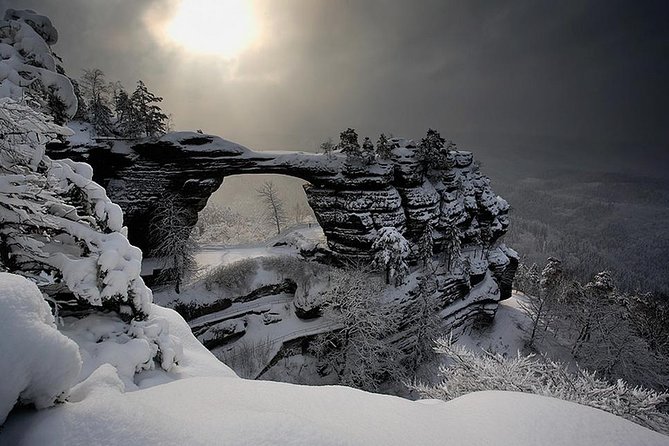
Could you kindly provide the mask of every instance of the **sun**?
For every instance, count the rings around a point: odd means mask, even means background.
[[[257,24],[249,1],[239,0],[181,0],[175,14],[167,24],[165,31],[169,40],[189,51],[205,54],[215,55],[228,59],[235,58],[247,48],[254,40],[257,34]]]

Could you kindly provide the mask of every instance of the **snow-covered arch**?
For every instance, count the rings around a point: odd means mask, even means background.
[[[428,223],[433,229],[437,251],[449,234],[447,228],[456,223],[462,244],[477,247],[481,257],[474,266],[484,272],[489,268],[499,280],[504,298],[509,295],[515,264],[512,251],[497,243],[508,227],[508,203],[493,193],[488,179],[480,173],[470,152],[452,151],[453,167],[443,173],[436,182],[425,177],[411,140],[393,139],[395,148],[390,159],[375,161],[369,164],[355,161],[349,162],[342,153],[328,155],[300,152],[257,152],[216,136],[190,132],[175,132],[154,140],[144,141],[130,147],[124,142],[112,141],[84,147],[52,146],[50,151],[53,157],[73,157],[87,161],[93,166],[96,180],[106,188],[110,197],[123,208],[131,242],[146,251],[151,249],[149,224],[155,204],[166,194],[173,196],[188,213],[190,225],[195,225],[199,213],[227,176],[243,174],[279,174],[299,178],[310,184],[305,189],[309,204],[325,234],[329,248],[336,257],[368,257],[378,232],[383,227],[397,227],[414,246]]]

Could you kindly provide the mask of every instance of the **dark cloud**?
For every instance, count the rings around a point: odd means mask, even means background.
[[[527,0],[511,0],[506,2],[430,0],[414,2],[331,0],[265,0],[254,2],[265,39],[233,64],[209,57],[190,57],[161,45],[145,25],[148,12],[158,10],[167,15],[175,2],[160,0],[3,0],[0,5],[34,9],[51,17],[62,38],[56,48],[74,76],[84,67],[100,66],[111,79],[119,79],[130,86],[140,77],[161,94],[179,127],[204,129],[258,148],[313,148],[320,141],[351,125],[368,135],[383,131],[418,137],[429,127],[436,127],[457,142],[486,151],[535,146],[600,157],[604,153],[614,154],[607,159],[619,160],[632,152],[641,160],[659,156],[669,146],[669,60],[669,3],[662,1],[635,2],[608,0],[562,2]]]

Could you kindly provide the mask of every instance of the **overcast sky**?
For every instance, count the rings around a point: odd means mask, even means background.
[[[632,153],[644,161],[669,152],[669,1],[561,1],[515,0],[506,1],[262,0],[251,2],[260,38],[231,60],[165,45],[165,39],[151,29],[175,13],[180,0],[0,0],[1,7],[30,8],[50,17],[61,35],[55,50],[62,57],[68,74],[78,78],[83,68],[100,67],[110,80],[120,80],[130,89],[139,78],[161,96],[178,129],[201,129],[258,149],[313,149],[319,142],[349,126],[375,138],[381,131],[419,139],[430,126],[465,148],[503,151],[518,146],[558,149],[565,146],[576,152],[610,153],[613,160]],[[219,26],[228,26],[223,16]]]

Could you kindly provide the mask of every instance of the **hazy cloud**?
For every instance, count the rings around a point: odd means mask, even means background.
[[[85,67],[101,67],[110,79],[120,79],[130,88],[139,77],[165,98],[165,106],[173,115],[178,128],[200,128],[257,148],[311,149],[320,141],[351,125],[366,135],[382,131],[419,138],[428,127],[435,127],[460,144],[489,150],[542,143],[587,152],[599,147],[621,156],[630,151],[647,158],[666,150],[669,140],[669,33],[666,25],[669,9],[667,2],[589,1],[560,2],[527,0],[511,0],[506,2],[425,0],[419,2],[378,0],[353,1],[339,0],[260,0],[253,3],[262,29],[262,41],[231,63],[213,57],[189,55],[159,43],[145,21],[159,11],[167,17],[176,2],[163,0],[1,0],[3,7],[31,8],[50,17],[62,36],[56,48],[70,74],[75,76]]]

